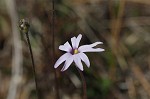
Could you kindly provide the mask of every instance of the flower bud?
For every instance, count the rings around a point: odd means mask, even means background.
[[[29,21],[25,19],[21,19],[19,22],[19,27],[21,32],[24,33],[28,33],[30,25],[29,26]]]

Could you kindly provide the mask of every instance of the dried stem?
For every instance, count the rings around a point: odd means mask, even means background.
[[[31,46],[29,37],[28,32],[24,33],[26,34],[26,36],[28,44],[31,57],[32,63],[33,73],[35,81],[36,88],[36,92],[38,99],[40,99],[38,92],[38,88],[37,79],[35,68],[34,57],[33,59],[33,54]]]
[[[54,34],[55,30],[54,28],[55,24],[54,26],[55,22],[55,4],[54,0],[52,0],[52,20],[51,18],[52,22],[51,24],[52,36],[52,57],[53,55],[52,60],[53,63],[51,64],[54,64],[55,56],[55,36]],[[54,72],[55,76],[55,80],[56,84],[55,82],[56,95],[56,99],[60,99],[59,92],[59,84],[58,83],[57,72],[55,68]]]
[[[78,71],[82,80],[83,88],[83,99],[87,99],[87,91],[85,78],[82,72],[83,71],[81,71],[77,68]]]

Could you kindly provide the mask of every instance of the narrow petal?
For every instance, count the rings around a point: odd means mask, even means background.
[[[83,45],[78,48],[82,50],[83,48],[83,50],[90,47],[91,48],[97,46],[98,44],[102,44],[102,42],[95,42],[95,43],[87,45]]]
[[[72,37],[71,40],[72,45],[73,49],[76,49],[76,37]]]
[[[67,58],[65,64],[61,70],[62,71],[63,71],[67,70],[73,61],[73,56],[71,54],[71,56]]]
[[[94,47],[98,45],[99,44],[103,44],[103,42],[96,42],[94,43],[89,45],[89,46]]]
[[[73,54],[73,58],[76,65],[82,72],[83,70],[83,66],[81,62],[81,60],[78,54],[74,55]]]
[[[54,66],[54,68],[56,68],[63,62],[71,55],[70,53],[66,53],[62,55],[56,62]]]
[[[81,52],[88,48],[92,48],[88,45],[83,45],[81,46],[77,49]]]
[[[101,48],[91,48],[94,47],[99,44],[102,44],[102,42],[95,42],[95,43],[88,45],[83,45],[78,48],[79,51],[82,52],[100,52],[105,50]]]
[[[83,50],[80,50],[80,52],[101,52],[105,50],[101,48],[87,48]]]
[[[87,66],[88,67],[90,67],[90,62],[86,54],[82,53],[79,53],[79,55],[81,59]]]
[[[82,37],[82,36],[83,35],[79,34],[76,40],[76,48],[78,48],[80,41]]]
[[[69,43],[68,40],[64,45],[61,45],[60,44],[59,49],[63,51],[70,52],[70,51],[72,48]]]

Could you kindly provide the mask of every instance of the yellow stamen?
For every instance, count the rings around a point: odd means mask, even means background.
[[[74,51],[74,54],[77,54],[78,52],[78,50],[76,48]]]

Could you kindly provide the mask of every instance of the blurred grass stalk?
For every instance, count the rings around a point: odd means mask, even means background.
[[[142,71],[141,72],[140,66],[139,66],[135,63],[132,61],[131,60],[130,64],[132,67],[131,66],[132,72],[133,72],[135,76],[141,84],[143,87],[145,91],[149,96],[150,98],[150,86],[149,82],[146,78]]]
[[[114,3],[114,2],[115,1],[111,0],[109,2],[109,10],[111,19],[110,22],[110,27],[111,31],[110,31],[112,35],[111,38],[111,43],[110,41],[111,45],[110,43],[112,50],[112,51],[114,55],[117,59],[120,64],[120,66],[122,66],[121,62],[119,62],[123,60],[124,62],[124,59],[119,57],[120,56],[119,49],[120,51],[119,46],[120,48],[119,44],[120,46],[119,39],[121,30],[122,24],[123,19],[122,19],[124,15],[125,4],[126,2],[125,0],[121,0],[117,2],[119,3],[118,6],[119,6],[117,10],[117,14],[115,14]],[[111,78],[114,82],[116,78],[115,79],[116,75],[115,77],[116,73],[116,67],[115,65],[111,67],[110,72]],[[120,67],[123,69],[126,67]]]
[[[12,75],[9,87],[8,94],[6,99],[18,99],[19,96],[17,96],[20,91],[19,91],[20,89],[19,88],[21,85],[22,77],[23,73],[22,62],[22,48],[21,41],[18,29],[17,27],[18,25],[17,26],[18,20],[18,14],[17,16],[15,1],[13,0],[4,0],[6,3],[7,9],[10,16],[11,22],[12,32],[13,48],[14,48],[12,58]]]
[[[85,87],[87,87],[85,78],[82,71],[81,70],[77,68],[78,71],[80,75],[82,81],[83,93],[83,99],[87,99],[87,88]]]
[[[55,62],[54,63],[55,59],[55,0],[52,0],[52,13],[51,17],[52,15],[51,20],[51,26],[52,40],[52,68],[54,66]],[[56,95],[56,99],[60,99],[59,86],[59,85],[58,81],[59,83],[58,78],[57,71],[58,70],[54,69],[55,81],[55,85]]]

